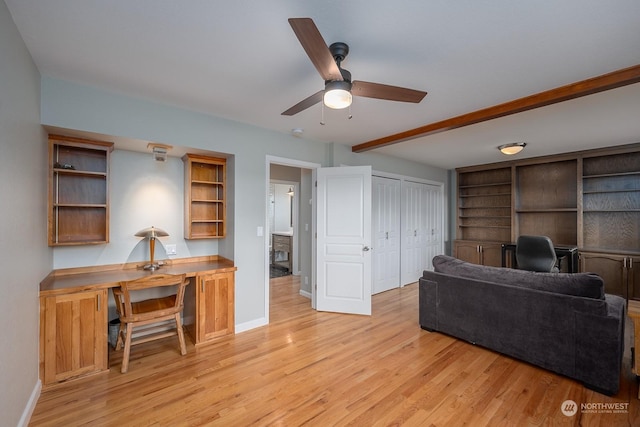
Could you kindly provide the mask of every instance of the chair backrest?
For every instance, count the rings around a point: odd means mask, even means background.
[[[189,282],[185,274],[180,275],[160,274],[154,274],[133,280],[120,282],[120,288],[114,288],[114,295],[118,311],[120,315],[126,318],[141,317],[150,318],[167,315],[181,311],[183,307],[185,288]],[[174,303],[170,306],[164,305],[156,307],[150,304],[144,309],[144,314],[136,313],[133,308],[134,304],[139,303],[133,295],[135,292],[153,288],[160,288],[170,286],[177,286]],[[162,299],[154,299],[148,301],[159,301]],[[162,300],[166,301],[166,297]]]
[[[557,271],[556,267],[557,257],[551,239],[546,236],[529,236],[523,235],[518,237],[516,248],[516,257],[518,269],[541,272],[548,272]]]

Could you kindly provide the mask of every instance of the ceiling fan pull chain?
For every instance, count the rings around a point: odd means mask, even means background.
[[[320,123],[321,125],[325,125],[324,116],[324,111],[325,107],[324,102],[322,102],[321,115],[321,119]]]
[[[349,120],[352,119],[353,115],[352,117],[352,113],[351,108],[352,104],[350,104],[348,108],[349,108],[349,112],[348,117]]]

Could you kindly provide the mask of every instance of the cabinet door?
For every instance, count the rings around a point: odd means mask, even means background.
[[[201,343],[221,336],[234,333],[234,272],[225,272],[223,273],[197,275],[197,299],[198,309],[196,314],[197,318],[197,343]]]
[[[629,299],[640,300],[640,257],[627,257],[627,275],[628,285]]]
[[[479,242],[467,241],[456,241],[454,244],[454,256],[459,259],[476,264],[480,264],[481,260],[479,248],[480,244]]]
[[[100,290],[45,297],[41,297],[41,375],[44,386],[75,377],[106,370],[108,366],[107,334],[108,330],[107,311],[107,290]]]
[[[498,243],[485,243],[487,242],[481,244],[481,261],[482,265],[488,266],[501,267],[502,263],[502,245]]]
[[[605,292],[608,293],[622,296],[626,299],[628,296],[626,260],[626,256],[597,253],[588,253],[582,252],[580,255],[580,272],[592,272],[597,274],[604,280],[605,288]]]

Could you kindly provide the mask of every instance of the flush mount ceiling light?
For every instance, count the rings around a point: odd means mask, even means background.
[[[497,148],[501,151],[500,152],[506,155],[513,155],[518,153],[522,151],[526,145],[526,143],[522,142],[515,142],[517,143],[512,143],[501,145]]]
[[[149,143],[147,146],[147,148],[152,150],[154,161],[165,162],[167,159],[167,155],[168,151],[174,147],[165,144]]]

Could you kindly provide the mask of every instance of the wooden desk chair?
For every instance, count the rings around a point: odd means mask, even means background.
[[[185,356],[186,350],[181,315],[185,290],[185,286],[189,283],[185,275],[153,274],[136,280],[120,282],[120,288],[112,288],[120,321],[116,350],[120,350],[124,340],[124,352],[122,362],[121,373],[127,373],[131,346],[170,336],[177,335],[179,340],[181,354]],[[140,291],[153,288],[160,288],[168,286],[177,286],[177,293],[168,296],[143,300],[136,302],[133,296]],[[168,320],[175,320],[175,330],[157,332],[160,323]],[[132,341],[132,335],[135,327],[137,332],[151,332]]]

